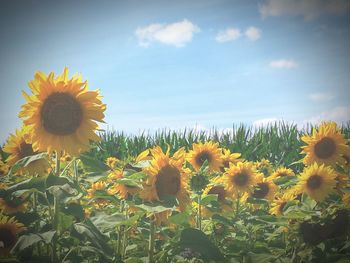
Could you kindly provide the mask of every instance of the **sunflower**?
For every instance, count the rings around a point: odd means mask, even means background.
[[[18,222],[15,218],[16,217],[11,217],[5,216],[0,214],[0,256],[7,256],[14,245],[16,244],[17,240],[17,234],[25,230],[25,228],[23,224]]]
[[[123,173],[123,171],[119,170],[114,170],[116,171],[112,171],[108,176],[108,180],[114,184],[108,188],[107,193],[111,195],[115,195],[115,194],[121,199],[126,199],[129,197],[128,196],[136,194],[140,189],[139,187],[135,186],[131,186],[126,184],[114,183],[113,182],[119,179],[120,179],[124,178]]]
[[[225,189],[232,195],[236,197],[238,193],[246,192],[252,189],[257,183],[260,176],[257,172],[253,163],[249,162],[239,162],[236,164],[231,164],[224,174],[222,179],[225,185]]]
[[[119,163],[119,161],[117,158],[113,157],[108,157],[105,162],[108,167],[112,169],[114,169],[118,161]]]
[[[265,177],[266,177],[270,176],[273,170],[272,164],[271,164],[269,160],[265,159],[261,159],[261,160],[256,162],[256,168],[259,172],[263,173]]]
[[[270,214],[277,215],[275,216],[279,216],[283,215],[284,211],[284,209],[286,205],[289,201],[294,200],[293,196],[291,196],[287,194],[282,194],[284,195],[277,196],[273,202],[272,202],[270,210],[269,209]]]
[[[100,181],[92,184],[90,189],[87,190],[88,195],[87,196],[88,199],[94,199],[93,202],[94,206],[99,209],[103,208],[109,204],[109,201],[104,198],[100,198],[98,193],[107,194],[107,186],[105,182]]]
[[[345,165],[346,161],[342,156],[350,156],[350,148],[347,144],[346,145],[347,141],[341,133],[337,127],[336,123],[331,122],[321,124],[317,131],[314,127],[312,135],[306,135],[301,138],[307,145],[302,147],[303,149],[302,153],[307,155],[303,158],[304,165],[309,165],[315,162],[319,164],[323,164],[334,167],[337,163],[341,165]]]
[[[14,214],[18,212],[24,212],[26,209],[26,204],[21,197],[16,197],[14,198],[0,198],[0,209],[2,213],[9,215]]]
[[[316,163],[314,163],[308,167],[306,167],[300,176],[299,181],[296,186],[297,192],[301,193],[302,192],[306,193],[312,198],[317,201],[322,201],[333,191],[336,186],[336,181],[337,173],[330,167],[323,164],[319,165]]]
[[[102,102],[98,91],[88,91],[88,86],[87,81],[83,82],[80,76],[75,75],[72,79],[68,80],[68,69],[64,68],[63,74],[55,78],[54,73],[50,73],[47,77],[43,72],[37,72],[33,80],[29,82],[29,86],[33,94],[30,96],[23,92],[23,94],[27,102],[22,108],[19,117],[23,119],[32,136],[34,150],[53,152],[51,151],[64,152],[73,156],[77,156],[81,152],[88,150],[89,146],[89,140],[96,141],[100,139],[94,132],[98,127],[96,121],[103,122],[104,114],[106,107]]]
[[[143,189],[140,193],[141,198],[147,201],[164,201],[167,196],[172,196],[176,197],[179,203],[179,207],[180,211],[184,211],[189,201],[189,195],[187,191],[187,180],[186,172],[183,168],[185,157],[185,152],[183,148],[179,149],[171,158],[169,155],[169,149],[165,154],[159,146],[149,151],[152,153],[152,159],[149,166],[143,169],[148,176]]]
[[[220,169],[222,165],[222,150],[219,148],[218,143],[210,142],[204,142],[206,143],[201,143],[193,144],[193,150],[191,150],[188,154],[187,159],[195,169],[196,171],[200,170],[200,169],[205,162],[206,161],[208,162],[209,170],[212,171],[220,171]]]
[[[213,184],[208,185],[204,191],[203,192],[203,197],[204,197],[210,194],[215,195],[217,195],[217,200],[220,206],[220,208],[223,213],[232,211],[232,207],[229,204],[227,199],[231,196],[229,194],[223,185],[215,183],[211,183]],[[204,206],[202,210],[204,218],[205,217],[209,217],[213,214],[211,210],[205,207]]]
[[[292,169],[284,167],[280,167],[278,168],[272,173],[271,177],[272,179],[276,179],[281,177],[290,176],[295,176],[295,174]]]
[[[9,165],[8,165],[2,161],[0,159],[0,176],[3,175],[7,174],[8,173],[10,168]]]
[[[3,148],[3,151],[11,155],[7,159],[7,164],[12,167],[15,163],[21,159],[38,154],[39,152],[33,150],[33,146],[30,141],[30,137],[27,130],[24,127],[20,130],[16,130],[16,134],[11,134]],[[37,174],[41,175],[45,173],[49,165],[48,161],[45,159],[41,159],[34,161],[24,167],[20,168],[17,172],[22,175],[26,173],[33,175]]]
[[[269,179],[263,178],[262,181],[258,182],[256,186],[255,186],[253,190],[250,194],[251,197],[259,199],[273,200],[274,197],[277,190],[277,186],[275,185],[271,179]]]
[[[240,153],[231,153],[231,151],[227,149],[223,149],[222,160],[222,164],[221,171],[224,172],[226,168],[228,168],[230,163],[236,164],[237,162],[242,161],[242,160],[238,158],[242,156],[241,155]]]
[[[337,172],[337,175],[335,179],[336,179],[336,184],[335,188],[338,192],[340,195],[342,192],[341,190],[349,185],[349,177],[346,175],[342,173]]]

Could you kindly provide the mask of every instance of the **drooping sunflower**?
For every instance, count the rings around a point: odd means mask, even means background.
[[[94,199],[93,202],[94,207],[100,209],[104,208],[105,207],[109,204],[109,201],[107,199],[99,197],[99,193],[106,193],[107,195],[107,186],[105,182],[100,181],[92,184],[90,189],[87,190],[88,195],[87,196],[88,199]]]
[[[14,214],[18,212],[24,212],[26,209],[26,202],[23,201],[23,198],[18,198],[18,197],[16,198],[0,198],[0,211],[4,214],[9,215]]]
[[[9,166],[13,166],[16,162],[23,158],[35,155],[40,152],[33,150],[33,146],[30,139],[28,132],[24,127],[20,130],[16,130],[16,134],[11,134],[3,148],[3,151],[10,154],[6,161]],[[34,175],[36,174],[40,175],[44,174],[49,166],[48,160],[44,159],[39,159],[32,162],[25,167],[20,168],[17,173],[22,175],[26,173],[30,175]]]
[[[237,197],[238,194],[241,193],[250,191],[257,183],[260,179],[258,178],[262,176],[258,174],[253,163],[249,162],[239,162],[236,164],[231,164],[224,174],[221,180],[225,183],[225,188],[232,196]]]
[[[150,150],[152,157],[152,159],[149,166],[143,169],[148,176],[142,191],[140,193],[141,198],[147,201],[164,201],[167,196],[172,196],[176,197],[179,203],[179,207],[180,211],[184,211],[190,200],[187,188],[187,179],[186,172],[183,167],[186,153],[183,148],[179,150],[171,157],[169,155],[169,149],[165,154],[159,146],[158,146]]]
[[[222,160],[222,164],[221,171],[224,172],[226,168],[228,168],[230,163],[236,164],[237,163],[242,160],[240,159],[241,155],[240,153],[231,153],[231,151],[227,149],[223,149]]]
[[[337,174],[330,166],[320,165],[316,164],[318,163],[313,163],[313,164],[305,168],[304,171],[300,174],[299,181],[295,187],[298,193],[302,193],[303,192],[308,194],[312,198],[317,201],[322,201],[332,192],[333,192],[336,185],[336,180]]]
[[[108,176],[109,181],[114,184],[112,184],[107,190],[108,194],[112,195],[116,195],[121,199],[126,199],[129,197],[128,196],[136,194],[141,188],[140,187],[123,184],[114,181],[124,178],[123,173],[123,171],[119,170],[113,170]]]
[[[210,194],[215,195],[217,195],[217,200],[220,206],[220,209],[222,213],[224,213],[232,211],[232,207],[229,203],[228,200],[230,197],[230,195],[222,184],[213,183],[209,185],[208,185],[204,191],[203,192],[203,197],[204,197]],[[209,208],[203,207],[202,212],[204,217],[210,217],[213,213]]]
[[[89,91],[87,81],[83,82],[80,76],[75,75],[70,79],[68,79],[68,70],[66,67],[62,74],[55,78],[54,73],[50,73],[47,77],[43,72],[37,72],[33,80],[29,82],[29,86],[33,94],[28,96],[24,91],[23,94],[27,102],[22,108],[19,116],[28,128],[32,136],[33,148],[38,151],[59,152],[64,152],[76,157],[81,152],[88,150],[90,140],[95,141],[101,139],[94,133],[98,126],[96,122],[103,122],[106,105],[102,104],[99,91]]]
[[[295,176],[295,174],[293,170],[289,168],[284,167],[280,167],[278,168],[272,173],[271,177],[272,179],[276,179],[281,177],[290,176]]]
[[[269,160],[265,159],[261,159],[261,160],[256,162],[256,168],[259,172],[263,173],[265,177],[266,177],[270,176],[273,170],[273,167]]]
[[[25,228],[23,224],[18,222],[15,218],[16,217],[11,217],[5,216],[0,214],[0,257],[3,256],[8,256],[10,251],[17,241],[17,234],[25,230]]]
[[[195,169],[196,170],[198,171],[206,161],[208,162],[209,170],[212,171],[219,171],[222,166],[222,151],[218,144],[210,141],[211,142],[199,143],[194,143],[192,147],[193,148],[188,154],[187,159]]]
[[[302,153],[307,155],[303,158],[304,165],[309,165],[315,162],[319,164],[324,164],[328,166],[335,166],[336,164],[345,165],[346,161],[342,156],[350,156],[350,148],[347,144],[347,141],[344,136],[337,127],[337,124],[333,122],[327,122],[320,125],[319,129],[313,129],[312,135],[306,135],[301,138],[307,145],[302,147],[303,148]]]

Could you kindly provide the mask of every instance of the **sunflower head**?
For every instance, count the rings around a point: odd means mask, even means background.
[[[219,147],[218,143],[210,142],[206,142],[204,143],[198,143],[193,144],[193,149],[188,153],[187,160],[189,161],[196,171],[199,171],[203,164],[207,162],[210,171],[220,171],[220,169],[222,165],[222,151]]]
[[[118,161],[119,163],[119,160],[115,157],[108,157],[105,162],[108,167],[112,169],[114,169]]]
[[[259,172],[263,173],[265,177],[266,177],[270,176],[273,170],[272,164],[271,164],[269,160],[265,159],[261,159],[260,161],[256,162],[256,167]]]
[[[25,230],[25,229],[24,225],[18,222],[14,217],[10,217],[6,216],[0,214],[0,256],[7,256],[14,245],[16,244],[17,240],[17,234]]]
[[[108,176],[108,181],[112,183],[114,183],[108,188],[107,193],[110,195],[116,195],[121,199],[127,199],[128,197],[133,195],[137,193],[141,188],[137,186],[118,183],[117,180],[124,178],[123,171],[119,170],[113,170]]]
[[[0,198],[0,209],[3,214],[5,214],[9,215],[14,214],[18,212],[24,212],[26,209],[26,204],[21,197],[14,197],[10,198]]]
[[[242,160],[240,159],[241,155],[240,153],[231,153],[231,151],[227,149],[223,149],[222,160],[222,164],[221,171],[223,172],[229,167],[230,163],[236,164],[237,163]]]
[[[257,183],[253,190],[250,194],[250,196],[254,198],[261,199],[272,200],[274,197],[277,190],[277,186],[274,184],[272,180],[267,180],[264,178],[263,180]]]
[[[312,198],[317,201],[323,201],[334,189],[336,185],[336,178],[337,174],[331,167],[323,165],[318,165],[316,162],[308,167],[306,167],[299,177],[299,181],[296,186],[297,192],[304,192],[308,194]]]
[[[328,166],[335,166],[336,164],[345,165],[346,161],[342,156],[350,156],[350,147],[348,146],[343,134],[342,135],[340,131],[337,126],[335,122],[327,122],[320,125],[319,129],[314,128],[312,135],[306,135],[301,138],[307,145],[303,147],[302,153],[307,155],[303,158],[304,165],[309,165],[315,162],[319,164],[324,164]]]
[[[276,196],[276,197],[272,203],[271,202],[271,207],[269,211],[271,215],[272,214],[278,216],[279,216],[283,215],[284,211],[284,209],[289,201],[293,200],[295,199],[291,196],[287,194],[283,194],[283,195]]]
[[[223,181],[225,185],[225,189],[234,196],[237,197],[237,194],[241,192],[246,192],[253,188],[257,184],[259,176],[257,172],[253,163],[249,162],[239,162],[236,164],[231,164],[224,174]]]
[[[94,132],[98,128],[97,121],[102,123],[106,106],[101,102],[101,98],[98,91],[88,91],[88,86],[87,81],[83,82],[80,77],[76,75],[72,79],[68,79],[68,69],[65,68],[63,74],[55,78],[53,72],[47,76],[41,72],[37,72],[33,80],[28,83],[33,95],[23,94],[27,102],[22,108],[19,115],[23,120],[25,124],[28,128],[32,137],[33,149],[40,151],[50,151],[63,152],[75,156],[84,151],[88,150],[90,140],[95,141],[100,139]]]
[[[176,197],[179,203],[179,207],[182,212],[184,210],[189,201],[189,196],[187,190],[186,178],[187,179],[186,171],[183,167],[185,158],[185,152],[183,148],[179,149],[171,158],[169,152],[169,148],[165,154],[159,146],[158,146],[150,150],[152,157],[149,166],[144,169],[144,171],[148,176],[143,189],[140,194],[141,198],[147,201],[166,201],[168,196]]]
[[[290,176],[295,176],[295,174],[292,169],[284,167],[280,167],[278,168],[272,173],[271,178],[276,179],[281,177]]]
[[[32,156],[38,154],[39,152],[34,150],[32,145],[30,136],[28,132],[28,129],[23,127],[22,129],[16,130],[16,134],[11,134],[8,139],[6,144],[4,146],[3,151],[9,154],[9,156],[7,159],[7,164],[12,167],[16,162],[26,157]],[[49,165],[48,161],[44,159],[40,159],[32,162],[25,167],[19,169],[17,173],[22,175],[28,173],[29,175],[33,175],[37,174],[41,175],[45,173]]]
[[[90,189],[87,190],[88,195],[87,196],[88,199],[94,199],[93,204],[96,208],[100,209],[103,208],[109,204],[109,201],[104,198],[99,197],[99,194],[108,194],[107,191],[107,186],[105,182],[100,181],[92,184]]]

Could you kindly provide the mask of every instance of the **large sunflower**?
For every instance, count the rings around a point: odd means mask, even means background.
[[[299,181],[295,187],[298,193],[302,193],[303,192],[308,194],[312,198],[317,201],[322,201],[333,191],[336,186],[336,180],[337,174],[331,167],[323,165],[318,165],[317,163],[313,163],[313,164],[305,168],[304,171],[300,175]]]
[[[209,168],[212,171],[220,171],[220,169],[222,165],[222,151],[219,147],[218,143],[210,142],[207,142],[203,143],[198,143],[193,144],[193,150],[191,150],[188,154],[187,159],[196,170],[198,171],[207,160]]]
[[[4,216],[0,214],[0,256],[7,256],[14,245],[16,244],[17,240],[17,234],[21,232],[25,229],[24,225],[20,223],[13,217]]]
[[[242,156],[241,155],[240,153],[231,153],[231,151],[227,149],[223,149],[222,160],[222,164],[221,171],[224,172],[226,168],[228,168],[230,164],[231,163],[235,164],[239,162],[239,161],[243,161],[242,160],[238,158]]]
[[[29,86],[33,94],[30,96],[23,92],[23,94],[27,102],[22,108],[19,116],[28,127],[32,135],[33,149],[41,151],[50,151],[65,152],[71,155],[75,156],[89,148],[89,140],[96,141],[100,139],[94,132],[98,127],[96,121],[102,122],[104,117],[105,106],[100,99],[99,91],[88,91],[88,86],[87,81],[83,82],[80,76],[75,75],[72,79],[68,80],[68,69],[64,68],[63,74],[55,78],[53,72],[47,76],[41,72],[37,72],[33,80],[29,82]]]
[[[189,201],[189,195],[187,191],[187,186],[186,173],[183,167],[185,155],[184,149],[178,150],[171,158],[169,155],[169,149],[165,154],[159,146],[158,146],[151,150],[152,159],[149,166],[144,169],[145,172],[148,176],[143,189],[140,193],[141,198],[147,201],[164,201],[167,196],[175,196],[179,203],[179,207],[180,211],[184,211]]]
[[[7,160],[7,164],[12,167],[18,160],[40,153],[32,149],[34,145],[31,144],[30,137],[27,130],[24,127],[20,130],[16,130],[16,133],[10,135],[3,149],[6,153],[10,154]],[[45,173],[49,165],[48,161],[45,159],[42,159],[31,162],[28,166],[18,169],[18,174],[23,174],[27,173],[31,175],[35,175],[36,174],[40,175]]]
[[[323,164],[333,166],[335,166],[337,163],[341,165],[345,165],[346,161],[342,156],[350,156],[350,148],[347,144],[347,141],[344,136],[337,127],[336,123],[331,122],[321,124],[318,130],[314,128],[312,135],[306,135],[301,138],[307,145],[302,147],[303,149],[302,153],[306,154],[303,160],[305,165],[309,165],[315,162],[319,164]]]
[[[253,163],[249,162],[239,162],[236,164],[231,164],[224,174],[222,179],[225,185],[225,189],[236,198],[238,193],[246,192],[252,189],[257,183],[261,176],[262,175],[258,174]]]

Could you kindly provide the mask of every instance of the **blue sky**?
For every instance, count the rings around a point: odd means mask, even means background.
[[[62,1],[58,3],[47,1],[9,1],[0,8],[1,61],[0,74],[1,83],[0,142],[22,124],[17,115],[24,100],[20,90],[29,91],[27,84],[37,70],[60,73],[66,65],[72,74],[78,72],[88,81],[91,89],[99,88],[107,106],[104,128],[112,128],[129,133],[137,133],[142,130],[152,131],[163,128],[181,129],[185,127],[212,128],[224,129],[232,127],[232,123],[245,123],[251,125],[260,125],[275,120],[290,121],[301,125],[326,119],[342,122],[350,120],[349,94],[350,72],[350,2],[345,0],[317,0],[313,1],[299,0],[279,1],[275,0],[239,1],[212,0],[208,1]]]

